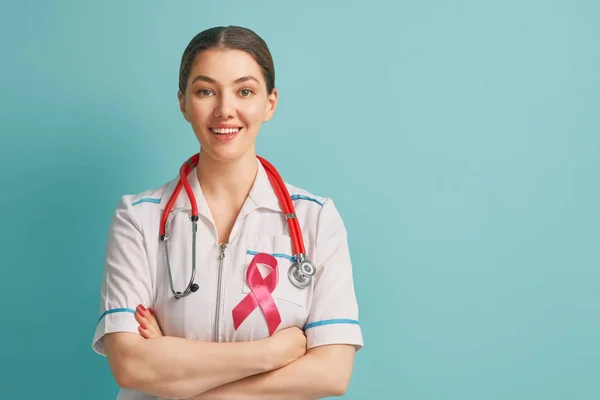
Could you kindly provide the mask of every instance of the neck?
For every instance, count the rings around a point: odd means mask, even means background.
[[[198,163],[196,170],[198,180],[203,193],[206,198],[218,199],[228,203],[243,204],[254,182],[257,172],[257,164],[256,155],[251,151],[239,159],[234,161],[225,162],[213,159],[202,151],[200,151]]]

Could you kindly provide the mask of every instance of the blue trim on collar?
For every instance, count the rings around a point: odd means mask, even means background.
[[[292,200],[305,200],[312,201],[320,205],[321,206],[323,206],[323,203],[316,199],[308,196],[295,194],[297,195],[292,195],[290,196]],[[135,206],[141,203],[147,202],[156,204],[160,204],[161,200],[160,198],[143,198],[131,204],[133,205],[131,206]]]
[[[312,201],[320,205],[321,206],[323,206],[323,203],[314,198],[308,196],[296,194],[297,195],[291,195],[291,199],[293,200],[297,200],[299,199]]]
[[[134,206],[144,202],[148,202],[156,204],[160,204],[161,200],[160,198],[143,198],[131,204]]]

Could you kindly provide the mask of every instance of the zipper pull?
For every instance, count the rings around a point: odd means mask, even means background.
[[[227,246],[227,244],[219,244],[220,248],[219,256],[218,258],[219,260],[223,260],[225,255],[225,250]]]

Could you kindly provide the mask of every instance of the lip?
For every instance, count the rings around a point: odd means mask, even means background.
[[[238,136],[239,132],[236,133],[224,135],[213,134],[213,137],[220,141],[225,142],[231,141],[232,140]]]

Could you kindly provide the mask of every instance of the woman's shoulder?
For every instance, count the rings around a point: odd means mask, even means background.
[[[151,188],[138,192],[132,192],[121,195],[119,202],[118,208],[126,208],[145,209],[149,207],[153,209],[160,205],[163,197],[166,191],[170,190],[172,186],[176,185],[176,179],[173,179],[160,186]]]
[[[340,235],[345,238],[347,234],[345,223],[332,197],[314,194],[304,189],[285,182],[287,188],[294,205],[295,212],[303,226],[303,232],[311,236],[317,241],[327,241],[331,236]]]
[[[310,205],[315,204],[321,207],[330,199],[327,197],[317,195],[310,192],[302,188],[293,185],[285,181],[285,184],[292,200],[293,200],[295,205],[305,203]]]
[[[321,224],[325,223],[343,226],[343,222],[333,199],[329,196],[317,195],[304,189],[285,182],[287,188],[295,208],[297,214],[302,214],[307,218],[316,222],[321,220]]]

